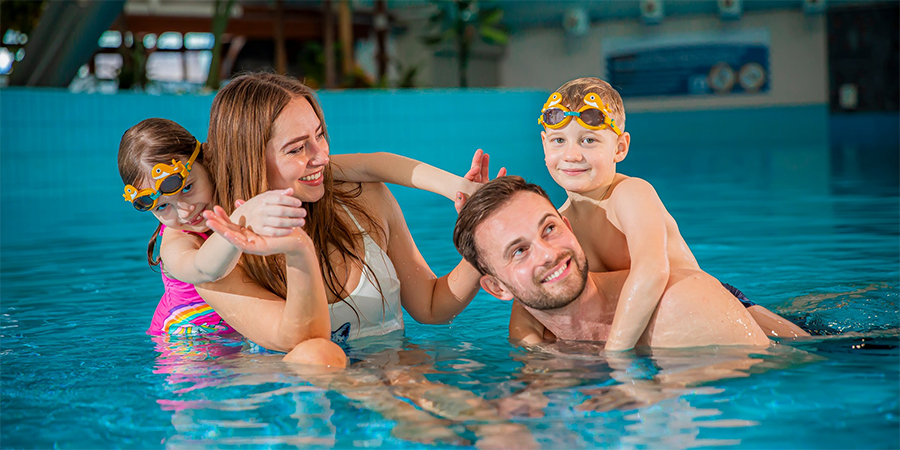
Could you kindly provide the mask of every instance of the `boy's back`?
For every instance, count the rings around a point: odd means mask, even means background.
[[[659,218],[658,225],[665,228],[665,247],[670,269],[693,270],[701,270],[691,251],[680,234],[677,224],[655,193],[648,195],[646,188],[651,186],[646,181],[621,174],[617,174],[606,196],[599,201],[577,207],[570,200],[560,208],[560,213],[570,221],[574,234],[585,250],[590,270],[599,272],[630,269],[632,263],[626,238],[616,211],[623,208],[633,208],[641,204],[649,204],[655,211],[644,215],[649,219],[655,216]]]

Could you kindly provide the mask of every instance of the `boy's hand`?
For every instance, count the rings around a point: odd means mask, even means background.
[[[482,149],[478,149],[474,154],[470,169],[463,178],[470,182],[471,188],[468,192],[458,192],[454,203],[457,212],[459,212],[469,196],[479,189],[485,183],[490,181],[489,172],[489,163],[490,159],[489,154],[484,153]],[[504,167],[498,171],[497,177],[501,177],[507,174],[506,168]]]
[[[298,199],[292,197],[293,189],[289,188],[282,190],[271,190],[256,196],[247,201],[239,200],[235,202],[235,217],[240,225],[249,229],[260,236],[277,237],[290,235],[295,227],[301,227],[305,225],[306,210],[302,207],[302,202]]]
[[[207,226],[244,253],[259,255],[288,254],[296,254],[315,251],[314,246],[310,238],[300,227],[292,228],[287,236],[261,236],[248,227],[241,226],[233,222],[221,206],[214,206],[213,211],[204,211],[203,214],[207,221]]]

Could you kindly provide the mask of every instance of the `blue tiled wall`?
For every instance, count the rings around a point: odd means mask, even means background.
[[[496,170],[501,165],[546,187],[554,198],[561,198],[543,167],[537,115],[547,93],[534,91],[469,90],[414,90],[406,91],[359,91],[325,92],[320,95],[335,153],[389,151],[416,158],[457,173],[465,172],[474,149],[481,148],[491,152]],[[99,195],[118,200],[121,188],[116,165],[118,143],[123,131],[146,117],[165,117],[176,121],[204,140],[213,96],[187,96],[122,93],[116,95],[74,94],[61,90],[7,88],[0,92],[0,190],[4,201],[36,195]],[[627,124],[632,136],[632,153],[623,165],[629,174],[640,174],[645,166],[655,164],[649,148],[687,155],[693,147],[721,147],[721,156],[727,159],[728,153],[742,148],[797,144],[827,147],[827,107],[823,105],[776,108],[629,114]]]

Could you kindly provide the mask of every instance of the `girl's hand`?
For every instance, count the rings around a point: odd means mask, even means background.
[[[485,183],[490,181],[489,172],[489,163],[490,159],[489,154],[484,153],[482,149],[478,149],[474,154],[470,169],[463,177],[470,182],[471,189],[467,192],[458,192],[454,204],[457,212],[459,212],[467,199]],[[497,177],[506,176],[508,170],[504,167],[498,171]]]
[[[306,210],[302,206],[302,202],[298,199],[292,197],[293,189],[289,188],[282,190],[271,190],[256,196],[247,201],[237,200],[235,204],[239,225],[260,236],[275,237],[290,236],[294,229],[305,225]]]
[[[219,234],[238,249],[245,253],[259,255],[288,254],[298,254],[306,252],[314,253],[315,249],[309,236],[299,227],[292,228],[286,236],[261,236],[248,227],[238,225],[233,222],[221,206],[214,206],[213,211],[204,211],[203,214],[207,221],[207,226],[215,232]]]

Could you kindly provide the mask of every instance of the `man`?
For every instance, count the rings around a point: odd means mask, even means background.
[[[479,284],[491,295],[504,300],[515,300],[510,319],[510,338],[528,344],[557,339],[606,341],[627,272],[588,272],[587,260],[566,219],[562,218],[541,188],[512,175],[496,179],[486,184],[468,199],[460,212],[454,233],[454,243],[462,256],[483,274]],[[714,278],[701,271],[677,270],[672,272],[660,302],[638,344],[656,347],[685,347],[715,345],[742,345],[765,346],[770,342],[763,331],[737,299]]]

